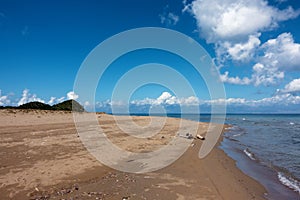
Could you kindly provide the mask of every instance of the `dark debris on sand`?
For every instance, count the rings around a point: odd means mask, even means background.
[[[104,176],[100,179],[90,180],[89,184],[94,185],[89,189],[88,185],[84,188],[80,188],[79,184],[75,184],[70,187],[65,187],[50,189],[52,190],[43,191],[37,188],[33,192],[29,193],[30,200],[42,200],[55,199],[64,200],[87,199],[92,199],[96,200],[109,199],[114,199],[129,200],[131,196],[126,193],[128,189],[128,183],[135,183],[136,181],[134,175],[130,175],[125,173],[116,173],[110,172]],[[93,186],[97,185],[97,189]],[[92,191],[87,191],[90,189]],[[131,194],[134,196],[136,194]]]

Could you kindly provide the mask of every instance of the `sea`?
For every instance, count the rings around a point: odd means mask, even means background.
[[[236,166],[246,174],[259,182],[266,188],[267,192],[265,195],[266,199],[279,200],[300,200],[300,114],[227,114],[225,120],[226,124],[231,125],[224,134],[220,147],[227,155],[236,161]],[[187,114],[183,115],[179,114],[167,114],[169,117],[184,118],[197,121],[206,122],[210,122],[211,118],[211,114],[200,114],[202,115]]]

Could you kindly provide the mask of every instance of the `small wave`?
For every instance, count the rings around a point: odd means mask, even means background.
[[[226,131],[230,131],[235,130],[239,127],[236,126],[229,126],[225,128]]]
[[[242,128],[238,126],[233,125],[235,126],[231,126],[227,128],[226,127],[226,131],[225,135],[229,138],[233,139],[231,140],[236,140],[232,138],[236,138],[241,136],[245,134],[246,134],[246,133],[245,129]]]
[[[231,127],[228,131],[227,129],[228,133],[228,136],[233,138],[241,136],[247,133],[246,132],[244,129],[243,129],[237,126],[235,126]]]
[[[232,135],[232,137],[237,137],[242,135],[242,133],[240,133]]]
[[[296,180],[290,177],[288,177],[284,176],[284,174],[280,172],[278,172],[278,178],[282,184],[288,187],[296,192],[298,192],[300,195],[300,183]]]
[[[288,123],[291,125],[292,125],[296,124],[293,122]]]
[[[256,160],[253,153],[251,153],[248,149],[248,148],[242,151],[252,160]]]
[[[226,132],[233,132],[231,133],[243,130],[238,126],[229,126],[231,127],[227,127],[225,128]]]

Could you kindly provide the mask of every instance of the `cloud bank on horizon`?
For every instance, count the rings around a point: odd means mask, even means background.
[[[21,98],[16,98],[14,94],[11,93],[11,94],[2,95],[2,91],[0,89],[0,106],[19,106],[23,104],[25,104],[29,102],[33,102],[38,101],[36,102],[46,103],[50,105],[52,105],[63,102],[64,100],[68,100],[72,99],[75,100],[79,98],[79,96],[73,91],[68,92],[66,95],[66,98],[65,96],[61,97],[50,97],[50,99],[48,101],[39,97],[35,94],[31,94],[29,89],[24,89],[22,93],[22,94]]]
[[[155,113],[162,113],[162,109],[156,109],[159,111],[155,111],[155,108],[162,108],[167,112],[172,113],[176,112],[180,113],[183,106],[188,113],[198,113],[198,109],[203,112],[210,112],[211,105],[222,105],[225,103],[228,107],[228,112],[235,112],[236,107],[240,108],[239,112],[262,112],[279,113],[283,112],[292,113],[296,113],[295,106],[300,105],[300,96],[294,94],[300,93],[300,89],[299,85],[300,79],[296,79],[285,86],[283,90],[278,90],[276,95],[270,97],[257,100],[250,100],[243,98],[236,98],[218,99],[206,100],[193,96],[179,98],[167,92],[163,92],[158,98],[147,98],[139,100],[131,100],[130,102],[118,101],[113,101],[109,99],[105,101],[97,101],[94,106],[89,101],[79,102],[88,110],[104,111],[112,114],[112,107],[114,107],[114,113],[149,113],[152,108]],[[72,99],[76,100],[80,97],[73,91],[71,91],[66,94],[67,97],[51,97],[48,101],[40,98],[35,94],[31,94],[28,89],[24,89],[21,98],[14,99],[12,95],[2,95],[0,89],[0,106],[5,106],[9,105],[18,106],[29,102],[36,101],[53,105],[62,102],[67,99]]]

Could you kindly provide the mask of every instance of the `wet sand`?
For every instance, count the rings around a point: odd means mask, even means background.
[[[105,166],[98,161],[86,150],[77,134],[73,119],[72,113],[59,111],[15,110],[0,110],[0,199],[138,199],[264,199],[265,189],[257,182],[244,174],[236,167],[235,162],[216,146],[206,158],[200,160],[197,155],[203,141],[194,139],[192,144],[182,156],[172,164],[157,171],[140,174],[127,173],[118,171]],[[121,148],[134,152],[152,151],[166,145],[176,135],[180,119],[170,118],[164,118],[166,124],[159,132],[150,139],[133,138],[126,135],[116,124],[112,115],[96,114],[100,125],[110,140]],[[150,122],[149,117],[133,117],[134,122],[141,126],[147,126]],[[207,123],[189,122],[196,123],[199,128],[198,133],[204,136],[207,129]],[[132,119],[122,115],[122,120],[125,124]],[[160,117],[155,117],[151,120],[163,121]]]

